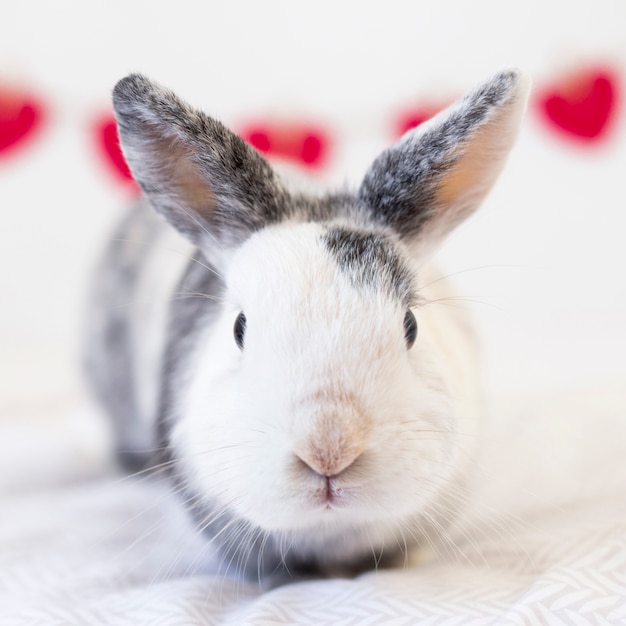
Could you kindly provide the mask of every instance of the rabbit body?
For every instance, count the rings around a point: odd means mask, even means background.
[[[94,281],[87,363],[92,388],[113,419],[119,456],[128,467],[146,467],[165,462],[192,515],[220,553],[224,566],[255,577],[281,572],[352,572],[400,557],[451,518],[462,497],[462,481],[471,462],[482,412],[474,338],[462,308],[443,305],[451,291],[431,266],[430,257],[445,235],[478,206],[499,173],[515,136],[525,101],[525,78],[514,70],[500,73],[450,109],[407,135],[375,160],[357,191],[307,194],[292,190],[260,155],[219,124],[145,78],[134,74],[117,84],[114,99],[121,140],[129,164],[147,197],[127,214],[112,238]]]

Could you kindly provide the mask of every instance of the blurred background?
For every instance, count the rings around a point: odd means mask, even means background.
[[[608,0],[507,3],[485,0],[356,2],[196,1],[3,2],[0,60],[0,416],[17,416],[26,411],[62,411],[81,398],[76,359],[83,301],[91,267],[112,224],[137,193],[120,163],[111,126],[110,91],[117,80],[132,71],[141,71],[178,92],[185,99],[217,117],[272,156],[288,157],[331,185],[357,184],[369,162],[405,129],[425,119],[504,66],[520,66],[531,74],[534,87],[529,111],[517,145],[502,176],[481,211],[452,236],[440,253],[440,261],[473,311],[482,339],[488,391],[594,388],[624,383],[626,371],[626,241],[626,104],[626,3]]]

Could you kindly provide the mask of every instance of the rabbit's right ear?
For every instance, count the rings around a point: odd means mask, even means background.
[[[268,162],[254,149],[220,123],[189,106],[172,93],[138,74],[132,74],[120,81],[114,88],[113,101],[122,149],[134,177],[155,207],[177,230],[204,249],[217,247],[223,250],[239,243],[253,232],[272,222],[280,220],[286,201],[286,193]]]

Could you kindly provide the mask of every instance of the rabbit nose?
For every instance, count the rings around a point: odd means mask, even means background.
[[[321,476],[330,477],[336,476],[354,464],[367,448],[370,438],[371,418],[362,408],[358,398],[349,392],[334,390],[330,388],[308,397],[296,406],[294,413],[296,417],[291,450],[302,465]]]
[[[363,451],[361,447],[356,445],[338,446],[331,448],[324,448],[309,444],[305,449],[298,449],[293,451],[299,462],[318,475],[329,478],[338,475],[353,465],[361,455]]]

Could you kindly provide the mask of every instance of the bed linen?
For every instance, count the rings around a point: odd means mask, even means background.
[[[621,384],[586,389],[572,388],[523,395],[510,394],[491,399],[483,443],[470,484],[468,502],[459,519],[447,530],[445,538],[399,569],[369,572],[354,579],[306,580],[271,588],[218,576],[205,543],[195,535],[177,499],[158,477],[124,477],[109,460],[109,437],[105,426],[89,407],[72,403],[47,413],[41,410],[2,418],[0,428],[0,625],[44,624],[387,624],[470,625],[503,624],[626,624],[626,398]]]

